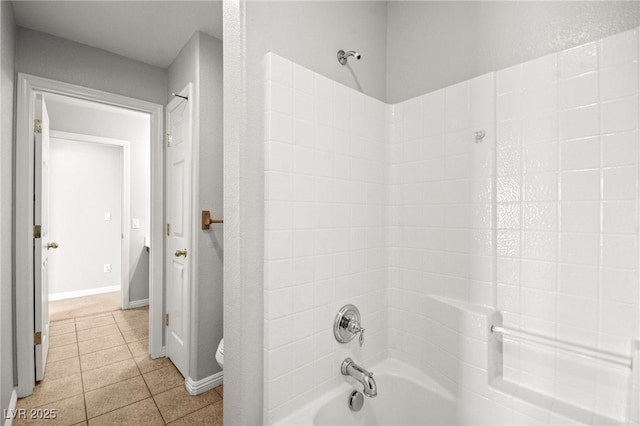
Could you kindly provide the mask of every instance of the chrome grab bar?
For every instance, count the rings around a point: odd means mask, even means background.
[[[565,342],[549,337],[526,331],[511,329],[499,326],[491,325],[491,332],[497,334],[517,340],[519,340],[553,348],[583,357],[607,362],[632,369],[633,365],[631,357],[578,344]]]

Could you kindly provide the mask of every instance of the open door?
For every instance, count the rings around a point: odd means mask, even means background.
[[[191,201],[191,156],[192,142],[191,137],[192,115],[191,100],[176,96],[167,106],[167,142],[166,169],[167,183],[166,204],[167,208],[166,297],[166,354],[184,377],[188,376],[189,355],[190,287],[190,261],[193,255],[191,251],[192,216]],[[190,98],[190,85],[179,94]]]
[[[57,243],[49,241],[49,119],[43,95],[37,94],[35,105],[34,138],[35,157],[34,178],[34,293],[34,315],[35,377],[36,381],[43,380],[49,344],[48,270],[48,258],[49,250],[57,248]]]

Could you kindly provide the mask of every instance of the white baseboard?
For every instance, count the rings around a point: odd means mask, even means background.
[[[114,292],[119,292],[121,288],[120,284],[115,286],[109,286],[90,289],[65,292],[53,293],[49,294],[49,301],[54,301],[87,296],[107,293]]]
[[[194,381],[188,376],[185,381],[185,386],[189,394],[194,396],[203,393],[220,385],[223,384],[223,371],[219,372],[198,381]]]
[[[9,406],[7,409],[7,413],[15,413],[16,411],[17,399],[18,399],[17,394],[17,387],[12,390],[11,398],[10,399]],[[6,418],[4,424],[4,426],[11,426],[14,418],[14,416],[9,416],[11,417]]]
[[[149,299],[147,298],[148,299],[143,299],[129,302],[129,309],[137,308],[150,305],[149,304]]]

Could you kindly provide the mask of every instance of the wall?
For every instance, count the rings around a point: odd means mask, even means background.
[[[167,71],[162,69],[95,48],[43,33],[19,27],[17,37],[16,71],[25,73],[131,97],[164,105],[166,101],[167,83]]]
[[[14,336],[13,291],[13,259],[12,255],[13,213],[12,193],[13,179],[12,165],[13,159],[14,111],[15,82],[14,63],[16,30],[11,2],[0,2],[0,111],[1,115],[0,126],[0,267],[0,409],[4,410],[8,408],[15,381],[14,367],[15,355],[13,349]]]
[[[52,138],[50,148],[49,184],[50,190],[50,239],[59,243],[59,248],[49,252],[49,296],[54,297],[58,294],[118,286],[118,291],[121,285],[122,241],[122,164],[123,148],[99,144]],[[111,273],[104,273],[103,264],[111,264]],[[110,212],[112,220],[104,221],[104,212]]]
[[[378,117],[375,101],[320,77],[274,55],[268,56],[265,164],[265,361],[265,422],[276,422],[326,389],[333,389],[345,380],[334,371],[346,350],[332,340],[330,320],[342,303],[351,302],[371,308],[377,291],[383,288],[382,321],[372,326],[387,330],[378,354],[400,358],[425,372],[456,397],[455,424],[609,424],[637,417],[638,372],[631,369],[504,338],[500,340],[490,331],[493,324],[629,357],[636,357],[640,327],[640,286],[638,282],[638,145],[639,117],[638,30],[632,30],[466,81],[384,108]],[[343,265],[343,236],[354,247],[379,249],[384,258],[368,263],[369,279],[360,282],[357,273],[341,279],[339,265]],[[388,175],[368,187],[349,186],[353,182],[368,182],[371,162],[388,166]],[[389,269],[381,288],[373,275],[388,262]],[[387,217],[376,223],[378,202],[387,207]],[[355,352],[356,360],[375,361],[375,354]],[[344,219],[345,228],[333,234],[332,224]],[[389,225],[387,242],[373,238],[384,230]],[[372,225],[373,234],[348,228]],[[358,197],[368,200],[365,210],[359,210]],[[359,265],[356,255],[349,260],[352,269]],[[310,330],[309,312],[313,312],[313,334]],[[308,398],[303,391],[316,384]],[[357,134],[346,137],[345,127]],[[385,132],[386,114],[392,117]],[[387,197],[377,198],[387,187]]]
[[[387,21],[387,57],[392,59],[387,62],[387,101],[393,103],[408,99],[467,79],[591,41],[640,25],[640,3],[621,1],[596,2],[590,1],[560,2],[512,2],[490,1],[471,2],[419,1],[389,1]]]
[[[118,108],[98,105],[90,102],[74,101],[64,97],[48,95],[46,97],[51,123],[51,129],[75,133],[130,141],[130,159],[131,163],[130,176],[130,218],[140,218],[140,229],[130,229],[130,301],[146,300],[149,296],[149,255],[144,246],[144,238],[150,234],[150,115]]]
[[[225,419],[231,424],[262,424],[263,382],[263,360],[256,348],[262,347],[264,234],[264,153],[262,143],[264,136],[264,54],[272,51],[350,87],[357,87],[358,80],[363,92],[381,99],[385,97],[385,48],[386,6],[383,2],[242,2],[223,3],[224,39],[225,116],[233,117],[233,121],[225,120],[225,193],[225,269],[224,273],[225,361],[225,380],[232,383],[225,396]],[[343,48],[361,50],[363,61],[351,61],[348,68],[337,63],[336,51]],[[278,16],[278,25],[273,25],[273,16]]]
[[[385,349],[384,317],[386,269],[386,146],[388,107],[383,103],[356,92],[274,54],[269,54],[266,60],[267,88],[266,110],[268,126],[265,142],[265,233],[264,310],[265,422],[271,424],[301,405],[342,382],[337,366],[347,357],[352,357],[362,365],[370,365],[382,357]],[[337,343],[330,327],[339,309],[349,302],[358,306],[367,332],[364,346],[360,348],[356,340],[344,345]]]
[[[198,138],[195,146],[197,150],[194,154],[194,169],[198,174],[197,178],[200,183],[192,219],[197,231],[197,271],[193,283],[194,298],[197,302],[197,312],[192,313],[198,320],[191,322],[195,329],[194,338],[195,346],[191,349],[190,376],[193,380],[200,380],[221,371],[213,355],[223,334],[223,310],[222,306],[223,282],[223,225],[212,225],[210,230],[200,230],[200,210],[210,210],[214,218],[221,218],[223,201],[222,197],[223,177],[222,142],[222,41],[197,31],[181,51],[169,68],[169,94],[173,92],[178,93],[191,81],[194,85],[193,98],[188,101],[194,103],[194,138]]]
[[[495,133],[495,83],[493,73],[482,76],[394,105],[389,150],[389,180],[390,270],[388,283],[389,305],[388,321],[389,333],[388,347],[392,355],[420,368],[431,375],[444,374],[450,380],[458,381],[457,360],[453,355],[461,354],[463,346],[472,347],[477,354],[486,353],[486,340],[445,338],[456,328],[449,313],[457,311],[451,306],[495,306],[493,208]],[[465,360],[476,367],[482,364],[481,354],[474,359]],[[475,131],[484,131],[485,135],[478,143]]]
[[[502,312],[504,325],[615,353],[629,354],[631,338],[640,336],[640,319],[638,259],[638,132],[639,125],[638,89],[638,33],[632,30],[497,72],[498,173],[497,198],[498,309]],[[588,359],[581,360],[552,351],[524,345],[504,343],[504,379],[611,418],[625,419],[627,407],[629,370]]]

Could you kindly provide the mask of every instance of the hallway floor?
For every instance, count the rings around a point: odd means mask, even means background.
[[[56,420],[14,420],[15,425],[38,423],[53,425],[222,425],[223,385],[197,396],[190,396],[184,386],[184,378],[167,358],[152,360],[148,354],[148,307],[125,311],[118,311],[52,322],[50,329],[50,345],[44,380],[38,383],[31,396],[18,400],[17,409],[27,409],[27,416],[30,409],[56,409]]]

